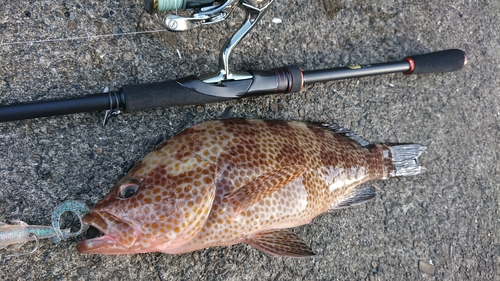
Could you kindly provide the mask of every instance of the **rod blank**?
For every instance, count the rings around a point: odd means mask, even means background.
[[[406,61],[396,62],[384,63],[369,65],[361,66],[357,65],[355,66],[345,67],[330,69],[312,70],[303,72],[304,78],[304,84],[309,84],[329,81],[361,77],[393,73],[404,72],[408,71],[410,68],[410,64]]]
[[[94,94],[82,97],[39,102],[14,104],[0,107],[0,122],[29,119],[43,117],[62,115],[94,111],[101,111],[114,108],[118,108],[121,106],[122,98],[118,93],[111,92],[109,93]]]

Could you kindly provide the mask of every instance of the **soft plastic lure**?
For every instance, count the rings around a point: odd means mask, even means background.
[[[14,221],[15,224],[10,225],[0,222],[0,249],[10,245],[15,245],[17,250],[29,241],[35,241],[36,245],[32,250],[16,254],[12,254],[7,256],[21,256],[30,254],[34,252],[38,249],[40,239],[44,239],[51,238],[56,244],[62,240],[66,240],[71,237],[76,237],[88,229],[89,225],[82,222],[82,218],[89,210],[85,203],[78,201],[65,201],[55,209],[51,217],[52,222],[52,226],[34,225],[28,225],[27,223],[20,221]],[[71,232],[70,229],[60,229],[60,220],[63,213],[70,212],[75,214],[80,221],[80,229],[76,232]]]

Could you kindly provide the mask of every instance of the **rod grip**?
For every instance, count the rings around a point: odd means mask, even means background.
[[[467,63],[467,56],[465,52],[461,50],[457,49],[450,49],[421,55],[417,55],[404,58],[410,65],[410,69],[403,73],[408,74],[438,73],[450,72],[457,71],[463,68]]]
[[[167,81],[147,84],[133,85],[126,85],[122,87],[125,102],[124,109],[127,112],[135,111],[159,107],[165,107],[202,104],[225,101],[231,98],[219,97],[202,94],[183,86],[174,80]]]

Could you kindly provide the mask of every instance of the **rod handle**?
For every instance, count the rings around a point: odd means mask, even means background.
[[[182,85],[178,81],[172,80],[168,81],[135,85],[126,85],[122,87],[125,102],[124,107],[124,111],[129,112],[160,107],[164,107],[202,104],[225,101],[231,99],[229,98],[212,96],[199,93],[194,90]]]
[[[411,56],[404,58],[410,65],[410,69],[403,73],[408,74],[438,73],[450,72],[457,71],[463,68],[467,63],[467,56],[465,52],[461,50],[457,49],[451,49],[420,55]]]

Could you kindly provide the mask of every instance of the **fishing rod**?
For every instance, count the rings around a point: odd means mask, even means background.
[[[166,28],[171,31],[185,31],[207,24],[211,24],[225,20],[238,6],[246,12],[246,19],[223,47],[219,55],[219,69],[214,73],[200,77],[188,76],[180,79],[139,85],[125,85],[117,91],[87,95],[82,97],[27,103],[22,103],[0,106],[0,122],[70,114],[93,111],[105,111],[104,126],[111,116],[116,116],[122,112],[130,112],[152,108],[204,104],[262,95],[299,92],[305,85],[336,80],[395,73],[415,74],[452,72],[459,70],[467,64],[467,54],[461,50],[453,49],[406,57],[400,61],[314,70],[303,70],[295,65],[265,70],[231,71],[229,67],[229,57],[232,50],[263,16],[274,0],[227,0],[223,2],[215,2],[211,0],[144,0],[145,8],[150,14],[170,10],[192,10],[191,16],[168,15],[164,17],[163,21]]]

